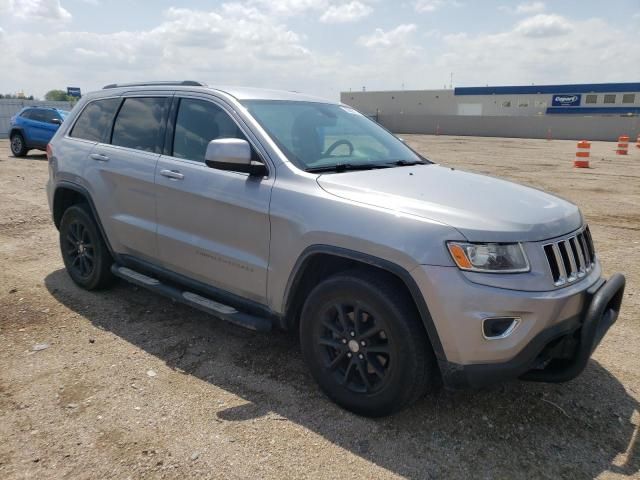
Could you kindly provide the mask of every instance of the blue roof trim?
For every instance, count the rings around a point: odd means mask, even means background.
[[[640,107],[549,107],[545,110],[547,114],[578,114],[582,115],[599,114],[614,114],[623,115],[631,113],[634,114],[640,114]]]
[[[640,83],[605,83],[601,84],[584,84],[550,85],[516,86],[479,87],[456,87],[454,90],[454,95],[498,95],[521,94],[555,94],[578,93],[582,93],[625,92],[640,92]]]

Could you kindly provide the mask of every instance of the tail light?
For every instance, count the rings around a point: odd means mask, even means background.
[[[53,151],[52,147],[50,143],[48,143],[46,147],[46,154],[48,161],[51,161],[51,159],[53,155]]]

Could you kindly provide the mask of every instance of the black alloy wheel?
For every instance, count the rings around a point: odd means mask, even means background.
[[[82,223],[78,221],[70,222],[64,241],[64,248],[68,257],[71,261],[69,268],[82,278],[88,278],[93,273],[94,267],[94,261],[95,249],[87,229]]]
[[[357,269],[336,274],[321,281],[307,296],[300,317],[300,338],[302,354],[313,376],[327,396],[344,408],[360,415],[375,417],[391,414],[413,403],[427,391],[440,385],[437,363],[419,314],[409,293],[398,279],[389,274],[363,269]]]
[[[374,393],[383,387],[389,370],[392,366],[391,347],[386,333],[384,320],[381,316],[372,314],[370,310],[358,304],[344,303],[336,303],[328,308],[323,314],[322,329],[316,341],[323,348],[326,368],[333,372],[337,382],[341,383],[354,393]]]
[[[63,214],[59,228],[59,240],[63,260],[68,273],[74,282],[81,287],[88,290],[104,288],[110,286],[115,279],[111,271],[113,259],[103,239],[98,226],[88,205],[83,203],[71,206]]]
[[[10,146],[12,154],[16,157],[23,157],[27,154],[28,150],[22,134],[18,133],[12,133],[10,140]]]

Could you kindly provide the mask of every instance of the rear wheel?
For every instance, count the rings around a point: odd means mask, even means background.
[[[10,141],[10,145],[12,154],[16,157],[25,157],[28,151],[25,140],[21,133],[16,133],[11,134]]]
[[[114,277],[110,270],[113,263],[113,260],[107,248],[96,223],[88,207],[84,204],[70,206],[65,212],[60,223],[59,235],[61,252],[66,269],[74,282],[81,287],[88,290],[98,289],[107,287],[113,283]]]
[[[410,297],[386,276],[360,272],[351,272],[334,276],[322,282],[311,292],[303,308],[300,326],[302,351],[313,375],[325,393],[338,404],[355,413],[367,416],[383,416],[397,411],[416,401],[430,387],[438,386],[435,359],[417,312]]]

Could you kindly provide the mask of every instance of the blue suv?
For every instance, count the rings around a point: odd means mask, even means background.
[[[30,149],[46,150],[46,146],[64,120],[68,113],[67,111],[49,107],[25,107],[18,114],[11,118],[10,131],[10,138],[11,150],[14,156],[19,157],[24,157]]]

